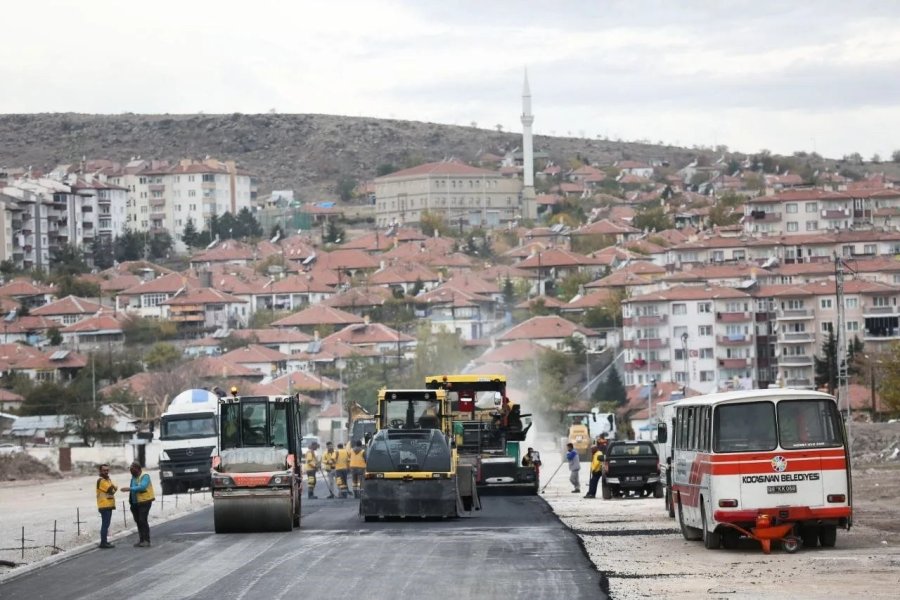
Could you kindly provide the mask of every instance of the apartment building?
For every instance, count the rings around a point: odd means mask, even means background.
[[[631,298],[623,303],[623,337],[625,351],[625,384],[629,385],[671,381],[688,386],[703,393],[726,389],[756,387],[754,323],[754,300],[750,294],[736,289],[721,287],[681,286]]]
[[[823,348],[831,331],[835,331],[838,320],[835,282],[830,279],[798,286],[780,285],[760,287],[755,293],[759,301],[759,306],[768,305],[768,310],[775,318],[766,331],[762,326],[762,318],[757,322],[758,332],[762,336],[767,330],[771,335],[770,347],[773,360],[769,366],[770,372],[764,375],[771,381],[781,381],[789,387],[814,387],[814,356],[823,354]],[[900,339],[900,310],[897,305],[900,287],[879,282],[852,279],[844,283],[844,292],[846,340],[849,344],[855,337],[874,352],[886,351],[891,343]]]
[[[453,161],[423,164],[375,179],[376,211],[376,226],[385,227],[395,224],[418,224],[425,213],[439,214],[449,223],[463,227],[498,227],[522,217],[521,180],[514,178],[507,178],[498,172],[475,167]]]
[[[208,158],[202,161],[185,159],[172,166],[165,162],[136,159],[109,177],[110,182],[128,189],[127,214],[126,223],[129,229],[135,231],[165,230],[170,232],[178,244],[187,221],[192,220],[197,231],[205,229],[213,215],[221,215],[227,212],[236,214],[244,208],[252,208],[257,192],[257,181],[251,173],[237,167],[233,161],[220,161]]]
[[[744,232],[750,234],[789,235],[815,232],[870,228],[874,226],[893,227],[900,222],[900,190],[886,189],[862,189],[839,191],[831,191],[810,188],[791,190],[777,194],[752,198],[745,203]]]

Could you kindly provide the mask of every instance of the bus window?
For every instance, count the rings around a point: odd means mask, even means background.
[[[699,450],[706,452],[710,451],[709,450],[708,438],[709,432],[709,415],[711,408],[707,406],[701,407],[701,418],[699,419],[700,425]]]
[[[734,452],[765,451],[774,450],[776,446],[775,406],[770,401],[738,404],[724,404],[716,407],[715,414],[714,437],[713,443],[715,452]]]
[[[779,402],[778,407],[778,427],[781,446],[786,449],[817,447],[834,447],[842,445],[842,441],[840,421],[834,402],[827,400],[792,400]]]

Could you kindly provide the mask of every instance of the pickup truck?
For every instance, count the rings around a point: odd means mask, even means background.
[[[608,446],[603,462],[601,481],[601,491],[603,499],[610,499],[614,496],[638,495],[643,496],[653,493],[654,497],[661,498],[663,494],[663,487],[660,479],[659,458],[653,443],[648,441],[611,441]]]

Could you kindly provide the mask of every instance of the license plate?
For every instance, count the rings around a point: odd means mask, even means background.
[[[767,486],[767,493],[772,494],[795,493],[797,492],[797,485],[776,485],[774,486]]]
[[[626,481],[634,482],[635,481],[641,481],[642,479],[642,477],[638,476],[628,476],[624,479],[626,479]]]
[[[186,468],[184,472],[187,473],[195,473],[199,472],[199,468]]]

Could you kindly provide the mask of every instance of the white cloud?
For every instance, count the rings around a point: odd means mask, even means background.
[[[893,148],[887,132],[897,130],[900,84],[895,81],[900,62],[900,6],[881,2],[784,3],[748,0],[727,3],[631,1],[550,5],[537,1],[432,3],[409,0],[359,0],[348,2],[232,2],[158,0],[150,5],[108,0],[25,0],[5,8],[6,26],[0,40],[0,81],[4,81],[0,112],[263,112],[268,110],[374,116],[489,126],[498,123],[517,131],[522,68],[529,65],[538,132],[614,134],[624,139],[677,140],[686,145],[721,143],[749,152],[764,147],[783,152],[810,148],[814,136],[818,151],[836,155],[853,152],[890,154]]]

